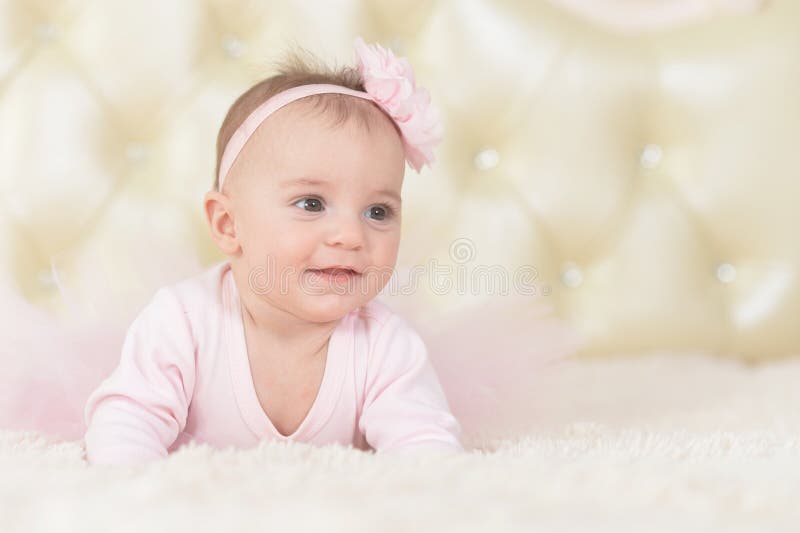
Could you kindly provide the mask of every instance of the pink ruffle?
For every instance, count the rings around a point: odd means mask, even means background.
[[[435,161],[433,149],[443,140],[443,126],[439,110],[431,103],[430,94],[425,88],[417,87],[413,70],[407,58],[397,58],[392,51],[375,44],[367,45],[361,37],[355,39],[356,64],[363,78],[365,89],[373,98],[375,102],[391,116],[402,132],[408,162],[418,173],[426,163],[430,168]]]

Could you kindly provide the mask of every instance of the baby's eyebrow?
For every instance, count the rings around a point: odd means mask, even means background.
[[[301,177],[287,180],[280,183],[280,187],[285,188],[296,186],[327,186],[331,184],[327,181],[314,178]],[[403,203],[402,202],[400,195],[395,191],[387,189],[376,190],[375,193],[387,196],[395,200],[399,204]]]
[[[323,186],[328,185],[328,181],[313,178],[301,177],[302,178],[297,178],[286,180],[280,183],[280,187],[287,187],[300,185],[309,186]]]
[[[388,196],[395,200],[400,205],[402,201],[400,195],[398,194],[394,191],[386,189],[384,189],[376,191],[376,193]]]

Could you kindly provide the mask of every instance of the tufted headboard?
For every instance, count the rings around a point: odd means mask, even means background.
[[[208,236],[200,201],[213,182],[215,134],[229,105],[251,83],[269,73],[269,64],[295,43],[333,63],[351,63],[353,36],[380,42],[408,58],[444,114],[446,135],[434,170],[407,172],[404,190],[403,237],[397,271],[408,274],[418,265],[483,276],[476,285],[448,290],[422,277],[409,297],[424,303],[432,315],[477,305],[505,290],[533,289],[589,339],[581,355],[632,353],[658,349],[697,350],[749,360],[791,355],[800,349],[800,164],[800,1],[773,0],[760,12],[639,35],[614,33],[550,3],[505,0],[405,1],[401,17],[392,1],[247,2],[234,0],[52,1],[11,0],[0,7],[0,280],[15,287],[33,304],[66,317],[115,316],[124,321],[163,283],[174,281],[222,259]]]

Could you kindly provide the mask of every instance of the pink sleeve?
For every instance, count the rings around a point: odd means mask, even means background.
[[[379,453],[383,452],[402,453],[421,451],[457,452],[464,451],[459,439],[461,432],[460,424],[451,413],[445,396],[435,371],[428,358],[426,346],[420,336],[398,315],[392,315],[382,327],[369,358],[363,408],[359,421],[359,428],[369,445]]]
[[[90,464],[137,464],[167,456],[167,450],[185,426],[195,381],[195,347],[186,315],[179,301],[166,289],[160,289],[132,323],[126,334],[119,363],[114,371],[89,397],[84,412],[87,429],[85,440],[87,459]]]

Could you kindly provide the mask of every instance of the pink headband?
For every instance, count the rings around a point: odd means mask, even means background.
[[[247,117],[230,138],[224,150],[220,163],[218,186],[221,191],[224,180],[248,140],[269,115],[295,100],[316,94],[327,93],[338,93],[372,100],[394,120],[401,132],[407,163],[419,173],[424,163],[430,167],[435,160],[433,149],[442,139],[443,128],[438,109],[431,104],[428,90],[416,86],[414,73],[406,58],[396,58],[391,50],[384,49],[378,45],[367,45],[360,36],[355,41],[356,63],[367,92],[356,91],[342,86],[330,84],[311,84],[290,88],[275,95],[260,105]]]

